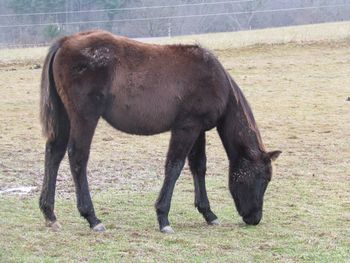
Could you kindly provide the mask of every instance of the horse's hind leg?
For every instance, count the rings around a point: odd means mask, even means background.
[[[212,212],[210,206],[207,194],[205,182],[206,166],[205,140],[205,134],[203,131],[199,136],[192,148],[188,156],[189,165],[192,173],[194,182],[195,190],[195,206],[198,210],[203,216],[207,223],[213,225],[217,225],[219,222],[216,215]]]
[[[87,176],[86,172],[92,138],[98,121],[98,117],[81,117],[71,116],[72,122],[70,136],[68,146],[68,153],[71,170],[75,184],[77,200],[77,207],[80,213],[89,223],[92,229],[99,232],[105,230],[105,229],[100,220],[96,217],[94,209],[89,190]]]
[[[56,219],[54,212],[55,193],[57,174],[60,164],[66,152],[69,135],[69,121],[64,111],[61,115],[60,125],[58,125],[58,129],[57,135],[55,139],[48,139],[46,144],[45,153],[45,170],[43,184],[40,197],[39,204],[40,208],[44,215],[46,221],[46,225],[53,228],[54,230],[58,230],[60,226]]]
[[[180,174],[185,162],[186,157],[196,139],[197,139],[199,133],[196,128],[189,128],[185,129],[181,129],[173,130],[172,133],[168,152],[166,161],[165,170],[165,176],[161,190],[155,206],[160,230],[164,233],[174,233],[170,225],[168,218],[170,207],[171,200],[175,184]]]

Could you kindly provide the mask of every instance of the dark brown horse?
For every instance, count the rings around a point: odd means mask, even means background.
[[[195,205],[208,224],[219,224],[217,217],[210,208],[205,185],[206,162],[205,145],[205,132],[216,127],[228,156],[230,165],[229,178],[229,188],[239,213],[247,224],[258,224],[262,217],[263,197],[272,174],[271,161],[278,157],[280,151],[266,152],[262,143],[259,131],[248,103],[239,88],[214,55],[208,51],[196,45],[154,45],[142,43],[101,31],[90,31],[63,38],[52,45],[46,58],[42,74],[41,93],[41,120],[44,134],[47,138],[45,157],[45,173],[40,201],[40,207],[44,215],[48,226],[59,228],[54,211],[54,200],[57,172],[61,161],[67,149],[70,165],[76,188],[78,210],[96,232],[106,230],[95,214],[89,191],[86,172],[91,142],[100,116],[117,129],[127,133],[142,135],[149,135],[171,131],[171,138],[165,166],[165,179],[155,206],[160,229],[164,233],[173,233],[168,217],[173,190],[187,157],[194,180],[195,192]]]

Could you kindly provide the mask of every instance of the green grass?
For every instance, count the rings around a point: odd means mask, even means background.
[[[157,229],[153,204],[158,192],[120,192],[111,190],[103,193],[95,193],[94,198],[96,209],[108,229],[106,233],[100,234],[90,231],[85,221],[78,216],[73,200],[59,199],[56,206],[57,214],[64,228],[58,232],[52,232],[44,226],[42,218],[37,206],[37,198],[6,197],[0,199],[1,213],[0,223],[1,229],[1,258],[3,262],[62,262],[66,260],[95,262],[115,260],[114,261],[203,262],[270,262],[274,261],[289,262],[345,262],[350,259],[349,228],[345,228],[343,213],[349,203],[343,199],[345,192],[338,192],[331,201],[313,194],[322,188],[338,189],[337,185],[311,178],[303,182],[308,184],[307,188],[296,180],[282,180],[273,182],[268,191],[263,222],[257,227],[245,226],[234,210],[233,203],[225,187],[225,182],[213,177],[209,179],[208,185],[212,206],[221,220],[221,225],[216,227],[207,226],[192,204],[193,195],[191,179],[183,176],[177,186],[170,216],[173,226],[176,231],[175,235],[162,235]],[[295,188],[290,188],[287,184],[294,184]],[[292,201],[292,196],[298,196]]]

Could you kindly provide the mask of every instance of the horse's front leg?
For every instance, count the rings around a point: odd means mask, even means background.
[[[71,122],[71,131],[68,146],[68,153],[71,171],[75,184],[77,200],[77,206],[81,216],[83,216],[89,223],[91,228],[96,231],[100,232],[105,230],[105,228],[99,219],[96,217],[94,209],[89,190],[87,176],[86,172],[92,138],[99,118],[90,119],[92,118],[74,118]]]
[[[166,233],[172,233],[174,232],[170,225],[168,218],[172,196],[175,184],[180,174],[185,162],[186,157],[196,139],[197,139],[199,133],[198,129],[192,127],[190,128],[173,130],[172,133],[165,166],[165,176],[163,184],[158,198],[155,205],[156,209],[159,226],[161,232]]]
[[[188,161],[193,178],[194,182],[195,190],[195,206],[198,210],[203,216],[207,223],[211,225],[218,225],[219,221],[217,217],[211,210],[210,205],[207,194],[205,181],[206,169],[206,164],[205,141],[205,134],[203,131],[199,136],[192,148],[188,156]]]

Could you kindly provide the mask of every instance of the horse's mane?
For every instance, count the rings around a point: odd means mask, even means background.
[[[243,93],[239,87],[232,78],[229,73],[225,70],[226,73],[233,91],[237,104],[240,106],[243,111],[244,115],[246,118],[249,128],[255,133],[258,143],[259,148],[262,152],[266,152],[265,146],[264,145],[262,141],[261,135],[256,122],[250,106],[249,103],[245,97]]]

